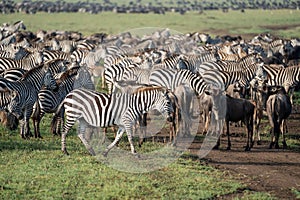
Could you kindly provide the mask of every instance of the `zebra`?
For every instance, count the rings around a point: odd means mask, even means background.
[[[116,81],[122,80],[125,72],[130,70],[132,68],[137,68],[138,66],[138,65],[133,63],[133,64],[127,66],[123,66],[120,64],[115,64],[110,67],[105,69],[104,74],[105,83],[106,83],[108,91],[110,94],[114,89],[113,82]]]
[[[188,69],[195,73],[196,73],[200,65],[201,64],[205,62],[217,62],[215,61],[219,60],[219,55],[213,52],[209,52],[205,53],[202,53],[194,55],[180,55],[179,60],[177,64],[177,69]]]
[[[294,89],[300,81],[300,67],[296,66],[284,67],[280,65],[264,65],[263,68],[264,70],[267,74],[268,79],[267,81],[267,85],[273,86],[275,85],[284,87],[286,92],[290,94],[290,100],[293,104],[293,95]]]
[[[150,75],[149,79],[149,83],[152,85],[161,86],[165,87],[169,89],[173,92],[183,85],[191,90],[198,96],[202,95],[204,92],[212,97],[212,103],[213,105],[212,112],[217,123],[221,122],[220,120],[225,118],[226,108],[222,107],[223,104],[219,103],[223,101],[225,95],[224,92],[225,88],[223,84],[217,85],[206,82],[203,77],[193,73],[189,70],[181,70],[177,71],[177,70],[166,69],[162,68],[162,69],[153,70]],[[192,104],[188,106],[194,106]],[[225,109],[225,114],[224,112]]]
[[[58,106],[69,92],[73,89],[73,83],[79,67],[76,69],[72,69],[68,70],[62,74],[60,78],[57,82],[57,89],[53,90],[50,90],[46,88],[42,88],[38,93],[38,101],[35,103],[33,111],[32,118],[34,129],[34,133],[39,137],[41,137],[39,129],[40,122],[45,114],[46,113],[54,113],[56,110]]]
[[[97,45],[93,43],[86,40],[83,41],[82,41],[79,43],[77,42],[76,48],[79,49],[90,51],[91,51],[97,47]]]
[[[45,61],[57,59],[63,59],[71,62],[72,61],[70,56],[72,55],[68,53],[67,53],[57,50],[43,50],[44,60]]]
[[[86,56],[89,52],[88,50],[84,49],[78,49],[74,50],[71,54],[70,57],[73,62],[75,61],[79,63],[82,62],[82,61]]]
[[[38,92],[41,88],[43,84],[50,89],[56,89],[56,83],[49,69],[49,65],[41,65],[30,70],[19,80],[14,82],[6,81],[6,84],[11,92],[11,101],[7,107],[8,111],[17,117],[21,122],[20,134],[22,138],[26,138],[31,135],[30,131],[29,122],[30,116],[31,116],[34,103],[37,101],[38,96]],[[37,135],[34,137],[38,137]]]
[[[92,81],[90,74],[86,67],[87,66],[79,66],[72,68],[63,73],[57,82],[58,88],[54,90],[51,90],[44,88],[41,89],[38,94],[38,100],[36,104],[34,109],[32,118],[34,126],[35,132],[39,134],[39,125],[45,113],[54,113],[59,105],[68,93],[74,89],[80,88],[84,88],[92,90],[95,90],[95,86]],[[54,135],[60,131],[52,130]]]
[[[238,60],[237,62],[233,61],[223,61],[219,60],[215,62],[205,62],[200,65],[198,69],[198,73],[202,75],[205,71],[213,69],[213,70],[226,71],[238,71],[249,68],[248,67],[248,66],[256,63],[262,63],[262,61],[257,54],[253,53],[255,54],[250,54]]]
[[[202,77],[208,82],[224,86],[226,90],[227,88],[230,84],[236,83],[238,82],[241,87],[243,87],[247,88],[251,85],[251,81],[254,79],[265,80],[267,75],[264,71],[263,68],[263,63],[259,63],[257,64],[252,64],[250,65],[246,68],[240,68],[242,69],[236,71],[232,71],[208,70],[202,74]]]
[[[11,68],[4,70],[0,75],[0,76],[6,79],[7,80],[12,81],[16,81],[22,78],[23,76],[28,70],[27,70],[20,68]]]
[[[22,68],[26,70],[29,70],[43,63],[43,53],[39,51],[34,51],[34,52],[25,58],[24,58],[20,60],[16,60],[8,58],[0,58],[0,71],[4,71],[5,69],[14,68]]]
[[[182,56],[175,54],[177,55],[174,55],[167,57],[163,59],[162,57],[160,61],[159,59],[157,62],[159,61],[161,62],[154,64],[152,68],[154,69],[158,68],[175,69],[180,69],[176,67],[181,67],[178,64]]]
[[[2,27],[2,30],[11,34],[14,33],[15,33],[21,29],[26,30],[26,26],[24,24],[22,20],[21,21],[17,21],[13,24],[6,26]]]
[[[7,45],[12,44],[16,42],[16,35],[14,32],[13,34],[9,35],[6,37],[1,39],[0,41],[0,45]]]
[[[78,119],[80,124],[80,128],[78,136],[81,140],[91,155],[96,155],[92,147],[88,143],[84,136],[85,130],[88,126],[97,127],[107,127],[113,125],[119,126],[116,137],[112,143],[107,147],[103,153],[104,156],[107,156],[108,152],[113,148],[120,139],[125,131],[126,131],[132,154],[137,155],[133,142],[132,135],[132,126],[144,112],[148,112],[149,110],[156,109],[163,114],[166,119],[171,120],[169,116],[173,112],[167,90],[161,87],[151,87],[147,88],[144,88],[132,94],[121,93],[113,94],[107,94],[85,89],[76,89],[68,94],[61,104],[52,121],[51,126],[55,126],[56,119],[62,116],[60,110],[64,109],[66,117],[61,137],[63,153],[68,154],[66,147],[66,135]]]

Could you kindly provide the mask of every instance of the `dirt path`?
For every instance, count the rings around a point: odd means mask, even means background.
[[[232,138],[232,143],[234,147],[230,151],[224,150],[212,150],[204,159],[208,164],[222,170],[229,170],[231,175],[238,177],[242,182],[246,183],[249,189],[255,191],[265,191],[281,199],[294,199],[295,197],[291,189],[294,188],[300,190],[300,154],[298,153],[286,150],[269,150],[267,142],[261,146],[253,148],[251,152],[247,152],[243,151],[243,146],[245,143],[239,138]],[[225,137],[221,142],[226,142]]]
[[[232,138],[231,136],[232,149],[229,151],[225,150],[227,145],[227,137],[221,137],[221,150],[212,150],[206,157],[202,159],[204,161],[209,165],[213,166],[221,170],[227,171],[232,175],[238,178],[239,180],[247,185],[247,189],[258,192],[269,192],[271,195],[280,199],[296,199],[295,195],[292,190],[293,188],[300,191],[300,151],[277,149],[268,149],[269,142],[264,140],[262,145],[255,145],[253,149],[249,152],[244,152],[244,147],[246,143],[246,137],[243,136],[244,128],[238,128],[231,126]],[[295,113],[289,118],[288,123],[289,133],[299,140],[300,138],[300,117],[299,112],[296,115]],[[191,147],[191,151],[198,151],[200,143],[194,143]],[[240,194],[235,194],[234,193],[232,197],[222,197],[222,199],[229,199]],[[266,126],[268,122],[267,121],[262,126]]]

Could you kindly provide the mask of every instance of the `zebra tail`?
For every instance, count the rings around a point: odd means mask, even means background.
[[[64,103],[62,102],[59,106],[52,119],[50,126],[50,130],[53,135],[61,135],[61,125],[64,120]]]

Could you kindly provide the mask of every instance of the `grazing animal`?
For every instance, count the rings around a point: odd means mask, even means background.
[[[38,98],[38,93],[42,86],[43,85],[51,89],[56,89],[56,83],[47,65],[40,65],[40,66],[32,69],[25,74],[22,79],[14,82],[7,81],[3,80],[8,87],[11,92],[11,100],[7,107],[7,109],[19,119],[21,120],[20,123],[21,127],[20,134],[22,138],[26,138],[31,135],[30,131],[29,120],[33,110],[33,106]],[[35,137],[39,137],[37,134]]]
[[[250,151],[251,149],[252,140],[253,128],[253,119],[254,109],[255,107],[253,103],[248,100],[241,98],[235,98],[231,97],[228,95],[226,95],[226,100],[227,104],[225,121],[226,121],[227,132],[228,142],[227,150],[231,150],[231,145],[229,127],[229,121],[234,122],[243,121],[246,127],[247,131],[247,144],[245,150],[246,151]],[[217,143],[216,148],[218,148],[220,144],[220,138]]]
[[[171,114],[173,111],[167,90],[161,87],[151,87],[147,88],[143,88],[132,94],[119,93],[110,95],[85,89],[76,89],[68,94],[61,104],[52,121],[51,126],[56,126],[56,121],[64,116],[60,114],[62,109],[64,109],[66,117],[65,123],[63,127],[62,138],[62,151],[66,154],[68,154],[66,147],[66,135],[78,119],[80,129],[78,133],[78,136],[81,140],[91,155],[95,155],[95,152],[88,142],[85,137],[85,129],[90,126],[95,127],[106,127],[114,125],[118,125],[119,127],[115,139],[106,149],[102,155],[107,156],[108,152],[117,144],[125,131],[127,134],[131,149],[131,153],[135,155],[137,154],[133,145],[132,130],[133,125],[140,117],[143,113],[153,109],[157,109],[160,112],[171,122]]]
[[[272,91],[276,93],[269,96],[268,100],[267,101],[266,108],[269,120],[269,122],[271,126],[271,141],[269,147],[269,148],[273,148],[274,144],[276,149],[280,148],[278,143],[280,134],[281,133],[283,137],[283,148],[287,148],[286,139],[285,141],[286,125],[286,120],[289,116],[291,113],[292,109],[292,105],[290,99],[287,94],[285,90],[282,86],[277,86],[274,88],[272,88]]]

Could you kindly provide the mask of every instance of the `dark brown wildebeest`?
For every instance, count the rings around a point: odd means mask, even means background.
[[[286,120],[289,116],[291,113],[292,109],[292,105],[290,99],[287,94],[285,90],[282,86],[273,86],[268,90],[275,94],[270,95],[268,99],[266,104],[266,108],[271,128],[270,133],[271,131],[271,141],[269,147],[269,148],[273,148],[274,144],[276,149],[280,148],[278,142],[280,134],[281,133],[283,137],[283,148],[287,148],[287,145],[285,140],[286,126]]]
[[[245,151],[250,151],[251,149],[253,130],[253,116],[255,107],[253,103],[250,101],[246,99],[240,98],[235,98],[231,97],[228,95],[226,95],[226,100],[227,104],[225,121],[226,123],[227,131],[228,143],[227,150],[231,149],[230,135],[229,128],[229,122],[236,122],[241,121],[244,123],[247,130],[247,144],[245,148]],[[215,148],[218,148],[220,144],[220,139],[219,139]]]

